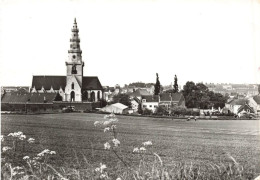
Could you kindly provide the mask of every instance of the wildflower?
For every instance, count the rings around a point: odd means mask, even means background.
[[[139,150],[138,148],[134,148],[133,151],[133,152],[137,152],[138,154]]]
[[[115,147],[118,147],[116,146],[120,145],[120,141],[114,138],[112,141],[113,142]]]
[[[116,129],[116,125],[112,125],[111,128],[112,129]]]
[[[8,136],[14,136],[14,133],[9,133]]]
[[[2,151],[5,152],[11,149],[13,149],[7,146],[6,146],[2,148]]]
[[[48,153],[52,155],[55,154],[57,153],[54,151],[50,151],[50,153]]]
[[[140,150],[141,151],[146,151],[146,148],[145,147],[141,147]]]
[[[26,136],[25,135],[21,135],[20,134],[19,139],[22,140],[26,139]]]
[[[100,163],[100,172],[102,173],[104,169],[106,169],[107,168],[105,164]]]
[[[101,123],[99,121],[95,121],[94,124],[94,126],[97,126]]]
[[[119,176],[116,180],[122,180]]]
[[[101,174],[100,177],[102,179],[107,178],[107,175],[105,174]]]
[[[106,132],[110,130],[109,126],[108,128],[107,126],[105,129],[104,127],[104,132]]]
[[[108,121],[104,121],[103,125],[106,126],[107,126],[112,122]]]
[[[118,120],[117,118],[116,118],[111,118],[110,121],[114,123],[119,121]]]
[[[5,141],[4,140],[4,136],[2,134],[1,136],[1,142]]]
[[[152,142],[150,141],[146,141],[148,142],[144,142],[143,145],[146,146],[151,146],[152,144]]]
[[[28,143],[34,143],[35,141],[35,139],[34,138],[30,138],[26,141],[28,141]]]
[[[46,154],[50,154],[50,150],[46,149],[44,150],[40,153],[36,156],[44,156]]]
[[[24,155],[23,160],[25,160],[29,159],[29,156],[25,156]]]
[[[98,172],[100,171],[100,168],[96,168],[95,171]]]
[[[104,149],[108,149],[108,151],[111,147],[109,143],[107,141],[104,145]]]

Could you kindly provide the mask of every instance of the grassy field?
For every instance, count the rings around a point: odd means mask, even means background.
[[[249,121],[243,120],[239,121],[231,120],[199,120],[197,121],[175,120],[156,118],[121,116],[116,116],[119,120],[118,126],[119,138],[122,148],[120,155],[128,162],[137,160],[136,155],[132,153],[134,147],[140,146],[143,142],[149,140],[153,142],[152,151],[157,152],[165,163],[169,165],[177,162],[181,162],[197,164],[201,166],[210,163],[226,163],[230,161],[228,155],[232,155],[242,166],[253,168],[259,175],[260,171],[260,120]],[[88,162],[93,163],[106,162],[107,166],[113,167],[118,160],[114,157],[104,150],[104,143],[111,138],[101,129],[97,128],[92,124],[96,121],[103,120],[103,115],[99,114],[81,113],[69,113],[65,114],[24,115],[1,115],[1,135],[7,135],[12,132],[22,131],[25,135],[35,138],[36,144],[26,149],[25,155],[34,155],[40,152],[46,148],[58,152],[53,161],[58,165],[72,166],[76,164],[80,166],[86,156]]]

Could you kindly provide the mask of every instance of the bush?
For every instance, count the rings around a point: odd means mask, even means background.
[[[153,112],[150,110],[146,108],[143,110],[143,115],[152,115]]]

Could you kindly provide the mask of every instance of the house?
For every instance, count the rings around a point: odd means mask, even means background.
[[[134,99],[131,99],[131,105],[133,112],[137,112],[138,110],[138,108],[140,100],[136,98],[132,98]]]
[[[141,100],[142,96],[152,95],[145,89],[137,89],[137,90],[129,94],[129,97],[132,98],[136,97],[137,98],[140,100]]]
[[[257,105],[256,112],[258,114],[260,114],[260,95],[255,95],[257,96],[253,96],[253,100],[255,101]]]
[[[114,103],[116,104],[107,105],[107,106],[100,109],[100,111],[104,112],[113,113],[120,114],[124,114],[128,113],[128,106],[123,105],[125,104],[118,103]]]
[[[238,108],[239,110],[240,106],[242,106],[246,104],[247,104],[248,100],[247,102],[247,99],[243,98],[245,99],[232,99],[232,100],[227,102],[225,105],[226,108],[231,112],[235,114],[239,113],[238,112]]]
[[[248,113],[255,113],[254,109],[247,104],[243,104],[245,105],[240,106],[237,111],[237,114],[241,113],[239,114]]]
[[[148,109],[152,111],[154,113],[156,110],[159,104],[159,96],[157,95],[144,95],[146,96],[142,96],[141,104],[142,110]]]
[[[161,93],[159,97],[159,106],[165,107],[167,111],[168,110],[169,110],[171,106],[176,106],[185,107],[185,101],[184,97],[182,93],[178,92],[179,93]]]

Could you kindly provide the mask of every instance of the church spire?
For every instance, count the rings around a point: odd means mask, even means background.
[[[82,57],[81,56],[82,52],[80,48],[80,42],[79,33],[78,35],[79,30],[77,26],[76,17],[74,20],[73,28],[71,29],[72,33],[70,40],[70,48],[68,52],[69,54],[69,61],[76,62],[80,61],[80,62],[82,61]]]

